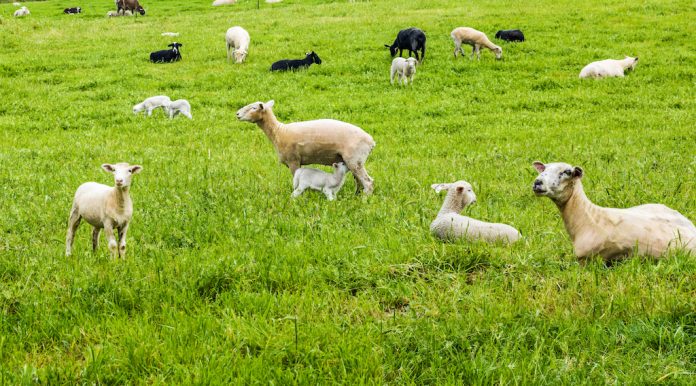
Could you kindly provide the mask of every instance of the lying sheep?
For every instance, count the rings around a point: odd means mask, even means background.
[[[169,103],[168,107],[164,109],[168,114],[170,119],[173,119],[176,115],[181,114],[191,119],[192,119],[191,111],[191,107],[188,101],[183,99],[180,99]]]
[[[146,111],[147,116],[152,116],[152,111],[158,108],[162,108],[165,112],[165,113],[169,115],[169,107],[172,102],[170,98],[167,96],[160,95],[147,98],[142,102],[133,106],[133,113],[137,115],[140,111]]]
[[[308,68],[311,64],[315,63],[320,65],[322,62],[318,55],[313,51],[306,53],[305,59],[285,59],[274,62],[271,67],[270,71],[282,71],[304,69]]]
[[[97,250],[99,235],[102,229],[104,230],[112,257],[120,256],[125,259],[126,251],[126,236],[133,212],[132,203],[129,194],[132,176],[142,171],[142,166],[125,163],[113,164],[103,164],[101,168],[114,175],[115,186],[109,186],[94,182],[88,182],[79,186],[75,194],[69,217],[66,240],[66,255],[70,257],[75,233],[82,219],[93,226],[92,239],[93,252]],[[118,242],[113,231],[117,230]]]
[[[168,36],[173,37],[177,37],[181,34],[174,32],[164,32],[160,34],[162,35],[160,36]]]
[[[30,12],[26,6],[22,6],[22,7],[14,12],[14,17],[23,17],[31,14],[30,13]]]
[[[494,38],[503,40],[509,42],[524,42],[525,38],[523,32],[517,29],[513,30],[498,30]]]
[[[71,8],[67,8],[62,11],[66,14],[76,14],[81,13],[81,7],[73,7]]]
[[[13,2],[13,5],[18,7],[22,5],[21,4],[20,2]]]
[[[456,58],[458,52],[464,55],[462,48],[461,49],[462,44],[472,45],[472,53],[469,59],[473,59],[475,53],[480,61],[480,48],[483,47],[487,48],[495,54],[496,59],[501,59],[503,51],[501,47],[496,45],[489,40],[485,33],[468,27],[460,27],[455,29],[450,33],[455,45],[454,56]]]
[[[341,121],[326,119],[285,124],[278,121],[273,112],[274,100],[265,103],[257,102],[248,105],[238,110],[236,114],[238,120],[256,123],[263,131],[273,144],[280,161],[288,167],[294,179],[295,172],[303,165],[314,164],[331,165],[338,162],[344,162],[355,178],[357,191],[362,188],[367,195],[372,194],[374,187],[374,182],[365,169],[365,163],[375,144],[371,136],[357,126]]]
[[[174,42],[167,46],[172,48],[168,50],[163,50],[152,52],[150,55],[150,61],[154,63],[169,63],[178,61],[182,59],[182,57],[179,48],[184,45],[182,44]]]
[[[228,29],[225,36],[227,51],[227,60],[229,61],[231,56],[233,55],[236,63],[242,63],[245,59],[248,52],[250,41],[250,35],[246,30],[239,26],[235,26]]]
[[[296,171],[293,178],[293,186],[294,190],[291,196],[294,198],[302,194],[308,188],[323,192],[328,200],[334,200],[336,195],[344,185],[346,173],[349,171],[344,162],[332,163],[334,173],[330,174],[318,169],[310,168],[301,168]]]
[[[497,223],[490,223],[477,220],[459,214],[465,207],[476,202],[476,196],[470,184],[462,180],[452,183],[434,184],[430,186],[438,193],[443,190],[447,190],[447,196],[436,218],[431,224],[430,229],[432,234],[443,240],[465,239],[471,241],[480,240],[490,242],[515,243],[521,236],[519,231],[509,225]]]
[[[230,5],[236,3],[236,0],[215,0],[214,2],[213,0],[212,6]]]
[[[120,13],[117,11],[111,11],[107,12],[107,17],[114,17],[127,16],[125,17],[133,16],[132,12],[127,10],[125,12],[121,13]]]
[[[615,60],[611,59],[594,62],[589,64],[582,69],[578,78],[592,78],[615,77],[624,77],[625,70],[634,70],[639,59],[626,56],[623,60]]]
[[[660,204],[647,204],[625,209],[604,208],[593,204],[585,195],[581,181],[583,170],[565,163],[556,163],[544,164],[537,161],[532,164],[539,173],[532,187],[536,196],[548,196],[559,209],[566,228],[571,238],[576,256],[582,259],[596,255],[608,260],[624,257],[635,252],[640,255],[659,257],[669,250],[680,249],[696,253],[696,226],[688,219],[676,211]]]
[[[412,85],[414,75],[416,71],[416,66],[418,63],[416,59],[411,57],[405,59],[397,56],[392,62],[390,74],[390,81],[392,85],[394,82],[394,78],[395,74],[398,75],[397,83],[408,84],[409,78]]]

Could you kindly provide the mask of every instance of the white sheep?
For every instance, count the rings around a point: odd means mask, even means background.
[[[173,119],[176,115],[181,114],[191,119],[192,119],[191,111],[191,107],[188,101],[183,99],[179,99],[170,103],[168,107],[164,110],[168,112],[168,114],[170,119]]]
[[[161,33],[161,36],[167,36],[174,37],[178,37],[180,34],[176,32],[165,32]]]
[[[212,4],[212,6],[230,5],[236,3],[236,0],[214,0]]]
[[[142,166],[125,163],[103,164],[101,168],[114,175],[115,186],[109,186],[94,182],[88,182],[79,186],[75,194],[69,217],[66,240],[66,255],[70,257],[75,233],[82,219],[93,226],[92,239],[93,252],[97,250],[100,231],[104,229],[105,234],[112,257],[120,256],[125,259],[126,249],[126,236],[133,211],[132,203],[129,193],[132,176],[142,171]],[[117,241],[113,230],[117,230],[118,240]]]
[[[227,51],[227,60],[229,61],[231,56],[233,55],[236,63],[242,63],[245,59],[248,53],[250,41],[250,35],[246,30],[239,26],[235,26],[228,29],[225,36]]]
[[[138,114],[139,112],[146,111],[147,116],[151,116],[153,109],[162,108],[168,116],[169,113],[168,108],[171,103],[171,99],[167,96],[160,96],[154,96],[146,99],[142,102],[133,106],[133,113]]]
[[[21,4],[20,2],[13,2],[13,5],[18,7],[22,5]]]
[[[293,186],[294,190],[291,196],[294,198],[302,194],[305,190],[309,188],[323,192],[328,200],[334,200],[336,195],[343,185],[345,181],[346,174],[349,170],[344,162],[340,162],[331,164],[334,170],[332,174],[313,168],[299,168],[295,173],[293,179]]]
[[[496,45],[490,41],[485,33],[469,27],[460,27],[455,29],[450,33],[455,45],[454,56],[456,58],[458,52],[465,55],[461,47],[463,43],[472,46],[472,53],[469,59],[473,59],[475,53],[480,61],[480,48],[483,47],[487,48],[495,54],[496,59],[501,59],[503,50],[500,46]]]
[[[510,243],[516,242],[521,236],[518,230],[506,224],[484,222],[460,215],[463,208],[476,202],[476,196],[470,184],[462,180],[452,183],[434,184],[430,186],[438,193],[443,190],[447,190],[447,196],[435,220],[431,223],[430,228],[432,234],[443,240],[465,239],[470,241],[481,240],[491,243],[495,242]]]
[[[14,17],[22,17],[26,16],[30,14],[30,12],[26,6],[22,6],[22,7],[14,12]]]
[[[122,13],[117,12],[119,11],[111,11],[107,12],[107,17],[114,17],[129,16],[133,16],[133,14],[130,10],[126,10]]]
[[[638,57],[634,58],[627,56],[621,60],[610,59],[594,62],[587,65],[580,72],[579,78],[592,78],[615,77],[624,77],[625,70],[634,70],[638,61]]]
[[[539,174],[531,188],[537,196],[548,196],[560,210],[567,231],[571,238],[576,256],[583,259],[597,254],[607,260],[621,258],[636,252],[640,255],[659,257],[669,250],[682,249],[696,254],[696,227],[689,219],[672,209],[660,204],[647,204],[624,209],[606,208],[595,205],[585,195],[581,180],[584,173],[581,167],[574,167],[566,163],[556,163],[544,164],[536,160],[533,165]]]
[[[413,78],[416,71],[416,66],[418,63],[417,59],[410,57],[406,59],[400,57],[396,57],[392,62],[390,73],[390,81],[392,85],[394,82],[394,76],[397,75],[397,83],[405,85],[409,83],[409,78],[411,85],[413,82]]]

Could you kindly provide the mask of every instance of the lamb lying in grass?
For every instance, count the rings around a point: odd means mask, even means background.
[[[332,165],[334,172],[330,174],[318,169],[310,168],[301,168],[296,171],[293,178],[293,186],[294,190],[291,197],[296,197],[302,194],[308,188],[320,191],[324,193],[328,200],[334,200],[336,195],[343,185],[345,181],[346,173],[349,171],[345,163],[339,162]]]
[[[160,95],[147,98],[142,102],[133,106],[133,113],[138,114],[139,112],[146,111],[147,116],[151,116],[153,110],[159,108],[164,109],[165,113],[169,115],[169,107],[172,102],[170,98],[167,96]]]
[[[626,56],[623,60],[615,60],[611,59],[594,62],[589,64],[582,69],[579,76],[581,78],[592,78],[615,77],[624,77],[626,70],[634,70],[639,59]]]
[[[463,180],[452,183],[433,184],[431,187],[438,193],[443,190],[447,190],[447,195],[440,211],[430,227],[431,233],[442,240],[448,240],[465,239],[471,241],[481,240],[491,243],[497,242],[508,243],[514,243],[521,237],[520,233],[514,228],[505,224],[483,222],[459,214],[465,207],[476,202],[476,196],[470,184]]]

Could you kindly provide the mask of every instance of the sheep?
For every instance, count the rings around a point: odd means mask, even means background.
[[[295,70],[304,68],[308,68],[311,64],[315,63],[320,65],[322,62],[318,55],[312,50],[311,52],[307,53],[305,59],[285,59],[274,62],[271,67],[270,71],[278,71]]]
[[[116,0],[116,5],[119,13],[125,13],[125,11],[131,11],[134,15],[136,12],[144,16],[146,12],[144,8],[139,4],[138,0]]]
[[[129,16],[133,16],[132,12],[127,10],[128,11],[123,12],[122,14],[117,11],[111,11],[107,12],[107,17],[117,17],[124,16],[128,17]]]
[[[279,3],[283,1],[284,0],[265,0],[265,2],[270,4]]]
[[[173,43],[168,45],[168,47],[173,47],[169,50],[163,50],[152,52],[150,55],[150,61],[154,63],[165,63],[174,62],[178,61],[182,59],[179,48],[184,45],[173,41]]]
[[[501,47],[496,45],[489,40],[485,33],[468,27],[459,27],[450,32],[455,45],[454,56],[456,58],[458,52],[464,55],[462,48],[461,49],[462,44],[472,45],[472,53],[469,59],[473,59],[475,53],[480,61],[480,48],[483,47],[487,48],[495,54],[496,59],[501,59],[503,51]]]
[[[413,81],[413,77],[416,71],[416,66],[418,63],[416,59],[412,57],[405,59],[401,57],[396,57],[392,62],[390,74],[390,81],[392,85],[394,82],[394,78],[395,74],[398,75],[397,83],[403,83],[404,85],[408,84],[409,78],[412,85]]]
[[[214,2],[213,0],[212,6],[230,5],[236,3],[236,0],[215,0]]]
[[[344,162],[340,162],[331,164],[334,170],[332,174],[313,168],[299,168],[295,173],[293,179],[293,192],[291,196],[294,198],[299,196],[308,188],[323,192],[328,200],[334,200],[336,195],[343,185],[345,181],[346,174],[349,170]]]
[[[191,119],[192,119],[191,111],[191,107],[188,101],[183,99],[179,99],[169,103],[168,107],[164,109],[168,114],[170,119],[173,119],[176,115],[181,114]]]
[[[30,12],[26,6],[22,6],[22,7],[14,12],[13,16],[16,17],[23,17],[31,14],[30,13]]]
[[[242,63],[245,59],[248,52],[250,41],[250,35],[246,30],[239,26],[235,26],[228,29],[225,36],[227,51],[227,60],[229,61],[231,56],[234,55],[235,63]]]
[[[81,13],[81,7],[73,7],[71,8],[67,8],[62,11],[66,14],[76,14]]]
[[[133,106],[133,113],[137,115],[139,113],[145,109],[147,116],[151,116],[154,109],[161,108],[164,110],[167,115],[169,115],[169,107],[172,102],[168,96],[164,96],[156,96],[150,97],[146,99],[142,102]]]
[[[513,243],[520,239],[520,232],[511,226],[499,223],[490,223],[477,220],[459,214],[463,208],[476,202],[476,196],[471,186],[468,182],[462,180],[452,183],[442,183],[430,185],[438,193],[443,190],[448,191],[445,200],[437,216],[430,226],[430,230],[433,235],[444,241],[460,239],[465,239],[471,241],[482,240],[490,243],[501,242],[507,244]]]
[[[513,30],[498,30],[494,38],[503,40],[509,42],[524,42],[525,38],[523,32],[517,29]]]
[[[180,34],[176,32],[164,32],[160,34],[162,35],[161,36],[178,37]]]
[[[132,203],[129,193],[132,176],[141,172],[143,168],[139,165],[130,165],[126,163],[119,163],[115,164],[103,164],[101,168],[114,175],[115,186],[109,186],[94,182],[88,182],[79,186],[75,194],[68,222],[66,241],[66,256],[71,256],[72,248],[75,233],[82,219],[93,226],[92,239],[93,252],[97,250],[99,235],[102,229],[104,230],[112,257],[120,256],[125,259],[126,251],[126,236],[133,211]],[[113,231],[117,230],[118,242]]]
[[[624,77],[624,72],[627,70],[634,70],[638,61],[638,57],[635,58],[627,56],[621,60],[615,60],[611,59],[594,62],[589,64],[582,69],[579,75],[579,78],[592,78],[615,77]]]
[[[371,136],[360,128],[351,124],[337,120],[325,119],[284,124],[278,121],[273,112],[274,100],[265,103],[255,102],[239,109],[236,114],[238,120],[257,124],[273,144],[280,162],[287,166],[294,178],[295,173],[302,165],[315,164],[331,165],[338,162],[344,162],[353,175],[356,182],[357,194],[362,188],[367,196],[374,191],[374,182],[365,169],[365,161],[375,146],[375,142]]]
[[[544,163],[536,161],[532,164],[539,174],[533,184],[532,189],[536,196],[545,196],[550,198],[560,210],[566,229],[572,241],[575,255],[582,260],[598,254],[606,261],[623,258],[635,252],[639,255],[659,257],[669,250],[680,249],[696,253],[696,226],[688,219],[677,211],[660,204],[648,204],[622,209],[600,207],[592,203],[585,194],[581,180],[584,174],[582,168],[565,163]]]
[[[396,55],[397,49],[399,52],[399,56],[401,56],[405,48],[409,51],[409,56],[413,56],[415,53],[415,58],[420,62],[424,61],[426,45],[426,36],[423,31],[415,27],[411,27],[400,31],[399,32],[392,46],[385,44],[385,47],[389,48],[392,58]],[[421,52],[420,58],[418,54],[418,50],[422,51]]]
[[[21,6],[21,3],[19,2],[13,2],[13,5],[19,7]]]

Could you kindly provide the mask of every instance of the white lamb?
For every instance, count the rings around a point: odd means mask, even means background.
[[[107,12],[107,17],[119,17],[124,16],[128,17],[129,16],[133,16],[133,13],[129,10],[124,11],[126,12],[120,13],[117,11],[111,11]]]
[[[170,103],[167,109],[168,113],[170,119],[173,119],[176,115],[181,114],[191,119],[192,119],[191,111],[191,107],[188,101],[183,99],[179,99]]]
[[[161,33],[161,36],[167,36],[174,37],[178,37],[180,34],[176,32],[165,32]]]
[[[165,111],[165,113],[169,114],[168,108],[171,103],[171,99],[167,96],[155,96],[146,99],[142,102],[133,106],[133,113],[138,115],[138,113],[146,110],[147,116],[151,116],[154,109],[161,108]]]
[[[22,7],[14,12],[14,17],[22,17],[26,16],[30,14],[30,12],[26,6],[22,6]]]
[[[480,48],[483,47],[487,48],[495,54],[496,59],[501,59],[503,50],[500,46],[496,45],[490,41],[485,33],[469,27],[460,27],[455,29],[450,33],[455,45],[454,56],[456,58],[458,52],[464,55],[462,48],[461,49],[462,44],[472,45],[472,53],[469,59],[473,59],[475,53],[480,61]]]
[[[132,176],[142,171],[142,166],[125,163],[113,164],[103,164],[101,168],[114,175],[115,186],[112,187],[94,182],[88,182],[81,185],[76,191],[70,213],[66,239],[66,255],[70,257],[75,233],[82,219],[93,226],[92,239],[93,252],[97,250],[100,231],[104,229],[112,257],[120,256],[125,259],[126,249],[126,236],[133,212],[132,203],[129,194],[129,190]],[[117,230],[118,242],[113,231]]]
[[[291,197],[296,197],[302,194],[308,188],[320,191],[324,193],[328,200],[334,200],[336,195],[343,185],[345,181],[346,174],[349,170],[343,161],[332,165],[334,173],[330,174],[318,169],[310,168],[300,168],[296,170],[293,179],[293,186],[294,190]]]
[[[214,2],[213,0],[212,6],[230,5],[236,3],[236,0],[215,0]]]
[[[13,2],[14,7],[15,6],[19,6],[17,7],[21,6],[21,3],[19,2]]]
[[[417,59],[410,57],[406,59],[400,57],[396,57],[392,62],[390,73],[390,81],[392,85],[394,82],[394,76],[397,75],[397,83],[405,85],[409,83],[409,78],[412,85],[413,81],[413,78],[416,71],[416,66],[418,63]]]
[[[227,51],[227,60],[230,60],[231,55],[234,55],[235,61],[237,63],[242,63],[245,59],[248,52],[250,41],[250,35],[246,30],[239,26],[235,26],[228,29],[225,36]]]
[[[467,206],[476,202],[476,196],[470,184],[462,180],[452,183],[433,184],[431,187],[438,193],[442,190],[447,190],[447,195],[440,211],[430,227],[431,233],[443,240],[467,239],[471,241],[480,240],[492,243],[496,242],[513,243],[519,239],[521,235],[517,229],[505,224],[484,222],[458,214]]]
[[[589,64],[582,69],[578,78],[592,78],[615,77],[624,77],[625,71],[628,70],[634,70],[639,59],[626,56],[623,60],[617,60],[611,59],[594,62]]]

